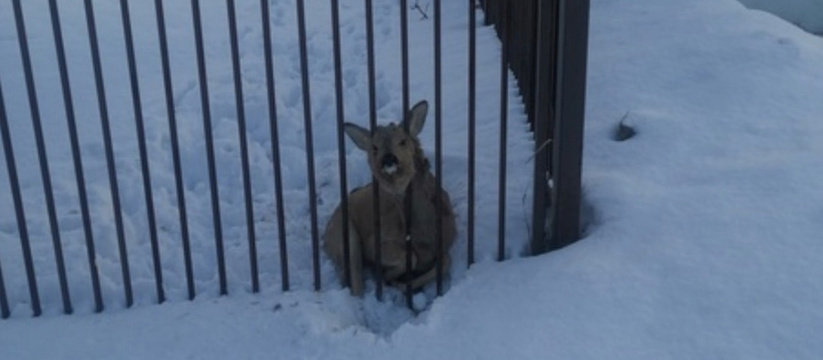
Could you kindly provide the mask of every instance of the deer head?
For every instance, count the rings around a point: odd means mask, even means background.
[[[382,190],[398,195],[404,193],[408,185],[418,172],[427,170],[427,162],[424,156],[417,136],[423,128],[428,108],[427,101],[421,101],[412,107],[399,125],[393,122],[387,125],[380,125],[371,131],[351,123],[346,123],[344,129],[347,135],[352,139],[356,146],[368,154],[368,161],[373,175],[377,180]]]

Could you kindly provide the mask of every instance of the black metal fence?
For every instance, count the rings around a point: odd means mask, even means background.
[[[499,71],[502,84],[508,83],[509,68],[516,76],[535,136],[532,248],[534,254],[564,246],[579,238],[580,184],[588,15],[588,0],[486,0],[479,3],[469,0],[466,9],[469,15],[468,90],[468,155],[467,262],[470,266],[474,261],[475,218],[476,38],[476,10],[482,6],[487,22],[495,25],[504,45]],[[63,310],[70,314],[73,310],[66,274],[66,269],[46,147],[21,1],[11,0],[34,135]],[[76,184],[95,311],[102,311],[105,305],[102,297],[81,149],[57,1],[48,1],[62,92]],[[84,6],[105,155],[125,304],[131,307],[134,299],[113,148],[112,135],[93,2],[84,0]],[[127,55],[130,91],[133,108],[157,302],[166,301],[150,168],[131,17],[127,0],[119,1]],[[188,299],[196,297],[187,209],[181,166],[180,129],[176,116],[163,0],[154,1],[168,127]],[[196,50],[196,60],[208,169],[208,178],[220,295],[228,293],[219,193],[203,33],[200,0],[191,0]],[[252,293],[260,290],[252,189],[250,177],[246,121],[238,44],[238,26],[234,0],[226,1],[239,142]],[[281,157],[274,78],[269,0],[260,1],[270,135],[281,272],[281,287],[285,291],[290,288],[285,227]],[[0,130],[33,316],[42,314],[41,303],[29,233],[9,122],[27,120],[8,118],[0,78]],[[344,152],[339,3],[331,0],[337,121],[341,201],[345,204],[348,190]],[[320,254],[311,111],[304,112],[314,288],[320,290]],[[434,79],[435,173],[439,186],[442,172],[441,98],[442,94],[440,0],[433,0],[432,17],[434,24]],[[500,141],[498,260],[504,259],[505,243],[506,156],[508,95],[505,86],[501,86]],[[372,0],[364,0],[366,15],[369,123],[376,127],[375,53]],[[303,107],[311,109],[304,1],[296,0]],[[408,29],[406,21],[401,21],[402,109],[409,109]],[[11,313],[0,263],[0,314],[5,319]],[[401,0],[401,18],[408,19],[410,6],[406,0]],[[442,269],[438,267],[437,293],[442,294]],[[377,280],[377,296],[382,295],[382,282]]]
[[[589,13],[589,1],[546,0],[542,1],[520,0],[481,0],[486,16],[486,23],[494,25],[504,46],[503,58],[516,77],[536,140],[534,172],[532,239],[531,252],[536,254],[560,248],[573,242],[580,237],[581,175]]]

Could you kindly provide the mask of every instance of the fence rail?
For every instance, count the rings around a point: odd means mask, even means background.
[[[514,74],[535,138],[531,252],[535,254],[564,246],[579,238],[580,182],[589,0],[513,0],[467,1],[468,20],[467,149],[468,154],[466,265],[475,263],[476,164],[477,72],[477,12],[482,9],[487,24],[494,24],[503,45],[500,61],[500,83],[507,84],[510,70]],[[57,0],[48,3],[69,138],[83,234],[95,312],[103,311],[104,307],[86,178],[81,151],[71,80],[67,64],[65,43]],[[128,1],[120,0],[120,17],[126,50],[129,90],[134,115],[139,165],[147,223],[156,302],[167,300],[149,155],[133,29]],[[91,0],[83,0],[98,107],[120,269],[126,308],[135,302],[117,170],[114,155],[110,111],[103,73],[94,4]],[[162,76],[162,86],[173,171],[187,298],[192,299],[197,295],[192,254],[192,238],[182,166],[181,136],[173,90],[169,45],[163,0],[154,1]],[[65,262],[49,164],[24,17],[20,0],[12,0],[14,19],[33,128],[63,311],[68,314],[74,310],[67,280]],[[224,232],[219,189],[205,47],[200,1],[191,0],[191,19],[194,32],[197,84],[206,149],[207,175],[220,295],[228,294]],[[226,7],[242,184],[245,227],[248,244],[250,292],[259,292],[260,282],[254,202],[238,32],[238,18],[234,0],[226,0]],[[290,290],[281,150],[273,55],[270,1],[259,1],[264,64],[265,104],[269,114],[272,168],[282,291]],[[309,205],[313,288],[321,290],[320,252],[310,72],[305,1],[295,0],[303,112]],[[33,316],[41,315],[42,308],[23,197],[9,123],[24,119],[9,119],[0,78],[0,131]],[[343,129],[344,99],[339,2],[332,0],[331,11],[336,132],[341,201],[346,210],[348,186]],[[441,0],[432,0],[434,113],[434,170],[438,189],[442,187],[443,169]],[[506,258],[507,144],[510,100],[507,85],[500,90],[497,260]],[[364,0],[365,12],[369,125],[375,129],[377,116],[374,11],[373,0]],[[408,1],[400,0],[400,59],[403,109],[410,109]],[[12,315],[2,265],[0,262],[0,317],[6,318]],[[444,269],[438,261],[436,293],[442,295]],[[443,254],[442,223],[437,222],[437,246]],[[383,282],[378,277],[376,295],[382,298]],[[379,265],[381,253],[379,238],[375,250]],[[379,191],[374,187],[374,207],[379,203]],[[375,216],[376,234],[380,235],[380,218]],[[410,305],[412,292],[406,291],[406,298]],[[406,251],[408,263],[413,251]]]

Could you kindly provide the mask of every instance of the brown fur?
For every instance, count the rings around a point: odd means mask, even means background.
[[[410,271],[415,276],[410,284],[412,289],[419,289],[436,278],[436,266],[441,260],[445,275],[450,265],[449,250],[456,236],[455,218],[447,192],[442,189],[440,203],[436,204],[436,183],[420,145],[417,136],[424,123],[427,110],[427,102],[420,102],[411,109],[401,125],[390,124],[378,127],[371,133],[357,125],[346,124],[346,132],[359,147],[367,152],[371,171],[380,188],[379,209],[381,227],[381,264],[383,279],[391,284],[402,285],[401,279],[406,273],[406,220],[404,202],[406,189],[410,186],[412,191],[411,220],[412,264]],[[375,248],[373,193],[373,183],[353,191],[348,198],[348,211],[351,288],[352,294],[359,296],[363,293],[364,267],[373,267],[376,261]],[[344,284],[344,248],[342,212],[339,205],[327,225],[324,235],[324,250],[337,266]],[[442,219],[443,259],[438,258],[436,231],[437,212],[436,206],[440,206]],[[396,156],[396,170],[388,173],[382,161],[388,155]]]

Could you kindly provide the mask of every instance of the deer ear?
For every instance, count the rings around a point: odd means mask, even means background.
[[[371,136],[369,131],[355,124],[349,123],[348,122],[344,124],[344,131],[355,144],[359,148],[365,151],[369,150],[371,146]]]
[[[412,136],[416,137],[421,131],[425,123],[426,117],[428,110],[428,105],[427,101],[423,100],[414,105],[409,111],[406,116],[404,120],[404,128],[408,129],[408,133]]]

